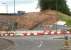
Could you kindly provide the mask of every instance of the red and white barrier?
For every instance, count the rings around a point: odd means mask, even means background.
[[[24,36],[35,36],[46,35],[60,35],[63,34],[61,35],[66,34],[71,34],[71,32],[67,31],[68,32],[63,32],[57,31],[59,32],[50,31],[48,32],[24,32],[19,34],[19,35]]]
[[[11,31],[8,32],[4,31],[0,31],[0,37],[7,36],[15,37],[13,36],[15,36],[15,32],[11,32]]]
[[[53,31],[15,31],[9,32],[11,31],[7,32],[0,32],[0,37],[6,36],[10,36],[13,37],[18,35],[21,36],[34,36],[47,35],[60,35],[63,34],[61,35],[67,34],[71,34],[71,32],[67,31],[66,32],[60,31],[57,32]]]

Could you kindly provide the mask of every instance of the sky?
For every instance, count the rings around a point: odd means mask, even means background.
[[[21,11],[30,12],[39,12],[40,10],[41,9],[37,8],[38,2],[38,0],[15,0],[15,11],[17,14],[17,11]],[[0,0],[0,13],[14,13],[14,0]],[[70,9],[71,9],[71,3],[70,5],[71,1],[71,0],[67,0],[67,4]]]

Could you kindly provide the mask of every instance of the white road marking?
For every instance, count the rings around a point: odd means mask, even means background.
[[[43,43],[43,41],[40,41],[40,44],[36,47],[40,47],[38,48],[42,47]]]

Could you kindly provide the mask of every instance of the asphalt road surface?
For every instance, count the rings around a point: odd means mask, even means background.
[[[36,37],[32,36],[33,37],[15,37],[11,38],[10,36],[10,38],[6,37],[11,40],[15,43],[15,50],[61,50],[63,48],[64,44],[64,40],[54,40],[49,37],[51,36],[40,36]]]
[[[63,46],[63,42],[59,40],[54,40],[56,41],[52,40],[47,40],[49,41],[45,40],[32,40],[34,41],[27,40],[19,39],[15,41],[16,45],[16,50],[60,50]]]
[[[1,38],[0,39],[0,50],[9,50],[14,48],[14,44],[13,41],[7,39]]]

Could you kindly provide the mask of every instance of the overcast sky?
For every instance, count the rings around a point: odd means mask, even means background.
[[[16,6],[15,9],[16,9],[16,13],[17,11],[26,11],[27,12],[39,11],[39,8],[37,8],[37,5],[38,5],[38,0],[15,0],[16,1]],[[8,5],[8,13],[13,13],[14,12],[14,0],[0,0],[0,13],[6,13],[7,12],[7,5]],[[71,9],[71,0],[67,0],[68,7]],[[4,4],[5,3],[5,4]],[[37,8],[37,9],[36,8]]]

